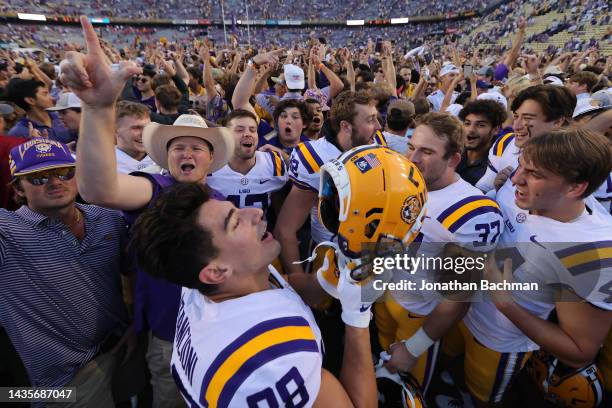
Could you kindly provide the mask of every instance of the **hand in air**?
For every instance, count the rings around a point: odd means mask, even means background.
[[[84,105],[94,108],[99,107],[109,107],[113,105],[119,96],[127,80],[134,75],[141,73],[142,69],[132,62],[122,62],[118,70],[113,71],[105,55],[95,31],[87,17],[81,15],[80,19],[85,40],[87,53],[83,54],[75,51],[67,51],[65,59],[60,63],[62,83],[66,85],[80,98]]]

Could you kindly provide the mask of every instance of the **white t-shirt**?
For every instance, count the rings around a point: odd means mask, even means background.
[[[144,171],[144,169],[152,165],[155,165],[155,163],[147,154],[143,159],[139,161],[130,156],[126,153],[117,147],[115,147],[116,154],[117,168],[119,173],[129,174],[133,172],[140,171]]]

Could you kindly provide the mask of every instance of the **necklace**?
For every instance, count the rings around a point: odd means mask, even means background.
[[[69,226],[74,226],[78,225],[81,220],[81,212],[77,209],[79,208],[75,208],[76,212],[76,217],[75,221],[69,224]]]

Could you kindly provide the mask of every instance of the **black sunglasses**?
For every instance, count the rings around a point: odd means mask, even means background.
[[[145,76],[139,76],[141,77],[137,77],[134,79],[138,82],[145,83],[149,81],[149,78]]]
[[[75,175],[75,167],[65,167],[67,168],[62,168],[44,171],[34,173],[23,177],[31,184],[37,186],[41,186],[47,184],[52,176],[56,177],[61,181],[67,181],[72,179]]]

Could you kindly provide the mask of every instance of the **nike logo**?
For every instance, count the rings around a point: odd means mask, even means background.
[[[541,248],[546,249],[546,247],[545,247],[535,239],[536,235],[532,235],[531,237],[530,235],[530,241],[541,247]]]
[[[263,179],[258,182],[261,184],[263,184],[271,180],[272,179]]]
[[[362,305],[359,310],[361,313],[365,312],[371,308],[371,305]]]

